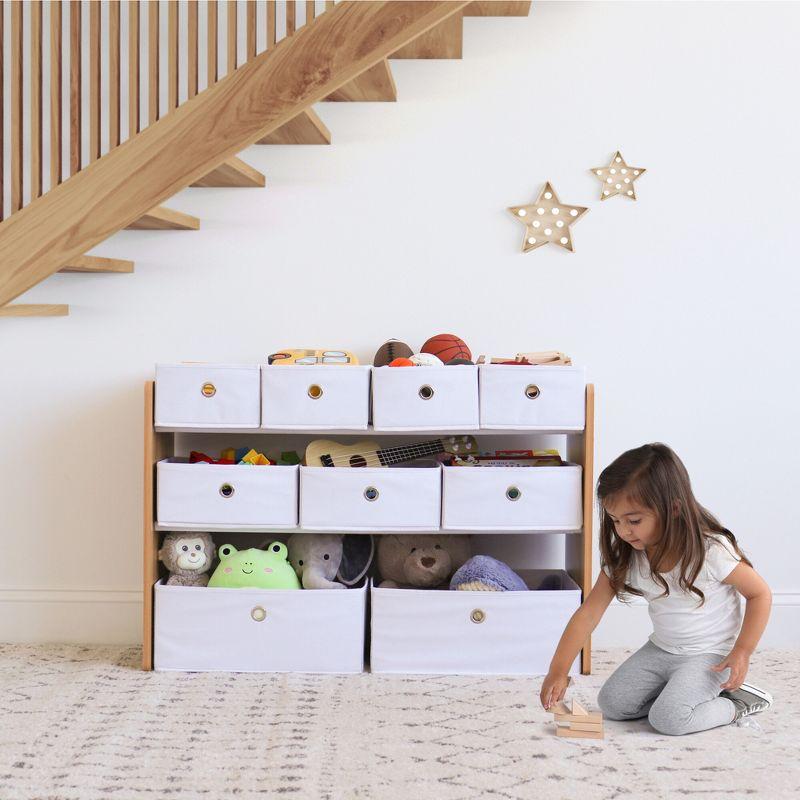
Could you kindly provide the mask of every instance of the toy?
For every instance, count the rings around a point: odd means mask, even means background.
[[[600,712],[589,712],[579,703],[573,699],[570,708],[561,701],[552,711],[557,726],[556,733],[558,737],[604,739],[603,718]]]
[[[422,353],[415,354],[410,357],[411,362],[416,366],[443,366],[443,361],[436,356],[431,354],[420,352]]]
[[[169,578],[166,585],[185,586],[206,586],[209,581],[208,573],[215,555],[215,546],[211,535],[207,533],[180,534],[176,533],[170,533],[165,536],[161,547],[158,552],[158,557],[170,572]]]
[[[374,544],[372,535],[313,534],[295,533],[288,540],[289,560],[304,589],[342,589],[355,584],[365,575],[372,562],[374,554]]]
[[[239,551],[231,544],[226,544],[219,548],[220,563],[208,582],[208,586],[214,588],[300,589],[300,584],[297,575],[287,559],[288,553],[287,546],[280,542],[272,542],[265,551],[255,548]]]
[[[414,362],[409,358],[401,357],[396,358],[387,365],[390,367],[411,367],[416,366]]]
[[[376,352],[372,365],[377,367],[388,365],[396,359],[401,358],[407,358],[413,354],[413,350],[404,342],[394,339],[390,339],[383,344]]]
[[[306,447],[305,462],[307,466],[338,467],[382,467],[409,461],[419,458],[433,456],[439,453],[448,453],[454,455],[478,451],[477,439],[470,436],[451,436],[444,439],[439,439],[399,446],[383,448],[375,441],[364,441],[350,445],[343,445],[331,440],[314,440]]]
[[[469,535],[425,534],[412,534],[396,535],[379,536],[377,552],[378,569],[383,579],[380,588],[398,588],[403,587],[434,588],[447,582],[452,574],[466,562],[470,555],[471,541]]]
[[[423,345],[421,349],[421,353],[428,353],[436,356],[445,363],[454,358],[460,358],[471,360],[472,356],[471,351],[463,340],[452,334],[439,334],[427,340]]]
[[[301,349],[289,349],[268,355],[268,365],[312,365],[335,364],[359,365],[358,359],[350,351]]]
[[[291,466],[300,464],[302,460],[299,455],[296,451],[285,451],[281,453],[279,461],[281,465]]]
[[[231,465],[236,463],[234,460],[225,458],[215,459],[199,451],[191,451],[189,459],[190,463],[201,463]]]
[[[450,584],[450,590],[475,591],[527,591],[528,588],[523,579],[506,564],[489,556],[478,555],[472,557],[459,568],[452,577]]]
[[[445,365],[473,365],[474,362],[468,359],[464,358],[453,358],[445,362]]]
[[[272,465],[273,463],[262,454],[251,448],[242,458],[238,463],[241,465],[245,464],[254,465]]]
[[[562,365],[571,365],[572,362],[569,356],[557,351],[549,351],[545,352],[518,353],[515,358],[505,357],[488,357],[484,355],[479,356],[476,363],[480,365],[484,364],[529,365],[545,365],[549,366]]]

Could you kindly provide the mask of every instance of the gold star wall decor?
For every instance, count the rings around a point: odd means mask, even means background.
[[[547,181],[534,204],[510,207],[508,210],[514,217],[525,225],[525,234],[523,242],[522,252],[529,252],[550,242],[573,253],[570,226],[589,210],[585,207],[568,205],[561,203],[550,183]]]
[[[629,166],[624,160],[621,153],[617,151],[608,166],[592,168],[592,172],[603,184],[600,199],[605,200],[617,195],[636,200],[634,183],[646,170],[640,167]]]

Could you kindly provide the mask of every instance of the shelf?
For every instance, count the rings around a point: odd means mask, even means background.
[[[191,531],[215,533],[264,533],[281,534],[308,533],[330,533],[333,531],[309,530],[298,527],[294,528],[281,528],[265,526],[231,525],[211,525],[189,524],[164,525],[156,522],[153,526],[154,532],[180,532]],[[378,535],[404,533],[424,534],[428,533],[437,534],[503,535],[510,534],[526,535],[531,534],[580,534],[583,530],[557,528],[545,529],[479,530],[467,530],[441,529],[426,530],[402,530],[392,529],[348,530],[343,529],[336,531],[342,533],[365,534],[369,533]]]
[[[418,438],[432,438],[459,435],[495,435],[521,436],[526,435],[569,435],[584,434],[584,428],[543,428],[507,429],[490,428],[449,430],[419,430],[409,431],[362,429],[291,429],[257,428],[207,427],[182,427],[155,426],[154,433],[214,434],[281,435],[304,436],[357,436],[361,437],[382,436],[408,436]]]

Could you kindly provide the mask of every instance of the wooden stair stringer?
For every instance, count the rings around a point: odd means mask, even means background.
[[[338,102],[395,102],[397,98],[397,90],[388,60],[384,60],[357,76],[354,80],[327,96],[324,100]]]
[[[463,11],[450,16],[438,25],[412,40],[389,57],[393,59],[461,59],[463,51]]]
[[[252,144],[263,139],[315,104],[454,14],[460,17],[467,0],[432,0],[422,3],[405,0],[386,2],[341,2],[278,46],[260,54],[65,181],[0,223],[0,305],[6,304],[59,269],[71,259],[87,252],[109,236],[151,214],[164,202]]]

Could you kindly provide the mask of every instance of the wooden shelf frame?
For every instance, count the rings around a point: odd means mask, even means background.
[[[154,585],[158,579],[158,547],[160,534],[167,530],[202,530],[212,532],[292,533],[303,529],[297,528],[283,530],[275,527],[241,526],[168,527],[156,524],[156,463],[175,454],[175,433],[270,433],[303,435],[314,434],[314,431],[270,431],[263,429],[182,429],[157,430],[154,425],[154,381],[146,381],[145,386],[144,421],[143,613],[142,669],[153,670],[153,611]],[[594,422],[595,386],[587,383],[585,393],[585,427],[582,431],[530,430],[502,431],[487,429],[470,432],[487,435],[506,434],[513,435],[566,434],[567,460],[582,467],[583,479],[582,493],[583,525],[580,531],[507,531],[514,535],[565,534],[565,569],[582,590],[582,599],[586,598],[592,586],[592,570],[594,511]],[[581,674],[591,674],[591,638],[588,638],[581,652]],[[435,437],[443,432],[401,432],[405,435]],[[348,431],[347,435],[363,436],[381,433],[371,431]],[[471,531],[478,534],[507,535],[503,532]],[[328,435],[337,434],[328,430],[318,432]]]

